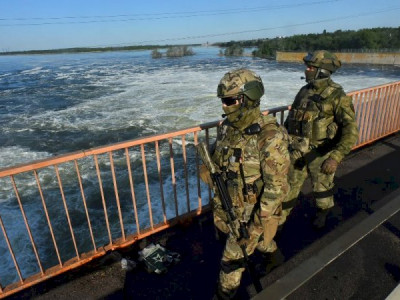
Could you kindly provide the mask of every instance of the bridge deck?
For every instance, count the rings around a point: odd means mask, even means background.
[[[139,242],[123,252],[111,253],[101,260],[94,261],[90,265],[49,280],[12,296],[8,299],[165,299],[211,299],[216,280],[218,276],[219,262],[223,247],[223,241],[216,240],[210,213],[195,219],[190,223],[183,224]],[[351,154],[341,165],[336,177],[336,206],[325,230],[318,233],[312,229],[310,221],[315,208],[312,202],[309,181],[305,186],[299,202],[285,226],[276,239],[285,259],[283,263],[261,278],[264,288],[272,287],[277,280],[284,280],[296,269],[301,274],[299,267],[337,241],[346,233],[384,207],[387,203],[400,195],[400,134],[396,134]],[[398,213],[376,228],[362,240],[309,279],[306,275],[286,299],[385,299],[400,282],[400,213]],[[120,268],[120,257],[128,257],[137,261],[137,254],[140,248],[151,242],[160,243],[170,250],[181,254],[181,262],[171,267],[167,273],[162,275],[148,274],[139,263],[136,269],[126,272]],[[249,299],[256,296],[248,275],[244,273],[243,283],[239,293],[240,299]],[[256,253],[252,259],[261,274],[265,268],[261,255]]]

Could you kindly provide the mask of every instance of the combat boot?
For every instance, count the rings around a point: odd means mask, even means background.
[[[275,251],[271,252],[262,253],[262,257],[264,258],[264,263],[262,264],[266,267],[262,270],[260,272],[261,277],[266,275],[274,269],[283,264],[285,260],[286,259],[278,247]]]
[[[313,222],[313,226],[316,230],[320,230],[324,228],[326,225],[327,217],[331,210],[331,208],[327,209],[321,210],[323,209],[318,209],[314,219]]]

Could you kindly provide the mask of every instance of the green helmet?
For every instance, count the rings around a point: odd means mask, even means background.
[[[219,83],[217,90],[217,96],[220,98],[235,97],[233,96],[243,95],[247,96],[249,99],[254,101],[260,99],[264,93],[264,86],[260,77],[255,73],[247,69],[238,69],[227,73],[223,76]]]
[[[317,50],[312,53],[308,53],[303,59],[306,65],[327,70],[333,73],[338,69],[341,67],[341,62],[337,57],[336,55],[325,50]]]

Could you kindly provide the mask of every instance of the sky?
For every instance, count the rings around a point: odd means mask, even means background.
[[[331,32],[338,30],[357,30],[365,28],[386,27],[400,27],[400,0],[267,0],[204,0],[57,0],[0,0],[0,51],[17,51],[54,49],[80,47],[104,47],[137,45],[198,44],[244,40],[270,38],[300,34]]]

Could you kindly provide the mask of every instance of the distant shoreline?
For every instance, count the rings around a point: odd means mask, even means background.
[[[47,50],[34,50],[22,51],[0,52],[0,56],[25,55],[61,54],[95,53],[119,51],[134,51],[147,50],[164,49],[172,47],[177,47],[177,45],[165,45],[163,46],[149,45],[143,46],[110,47],[96,48],[87,48],[83,47],[77,48],[53,49]],[[373,52],[369,53],[353,52],[334,52],[343,63],[366,64],[396,65],[400,65],[400,52]],[[276,54],[275,60],[278,62],[302,62],[302,58],[308,53],[304,52],[277,51]],[[254,56],[250,53],[243,53],[242,56]],[[189,45],[189,46],[200,47],[204,45],[198,44]],[[274,59],[273,57],[268,58],[269,59]],[[218,46],[213,46],[216,47],[222,47]]]
[[[137,46],[115,47],[102,47],[92,48],[88,47],[66,48],[61,49],[39,50],[16,51],[4,52],[0,52],[0,55],[6,56],[7,55],[26,55],[47,54],[63,54],[84,53],[101,52],[124,51],[150,50],[159,49],[164,49],[172,47],[177,47],[181,45],[165,45],[161,46],[157,45],[145,45],[143,46]],[[194,47],[201,46],[201,44],[194,44],[190,45],[186,45],[184,46]]]
[[[400,65],[400,52],[373,52],[369,53],[335,52],[335,54],[343,63],[364,64],[370,64],[393,65]],[[284,52],[276,51],[276,62],[302,62],[303,57],[308,53],[305,52]]]

